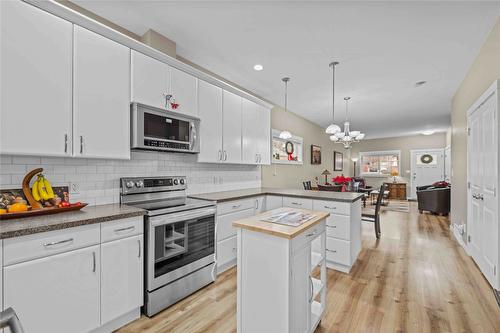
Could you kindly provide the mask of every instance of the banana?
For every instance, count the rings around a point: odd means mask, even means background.
[[[37,179],[33,184],[32,189],[32,193],[33,197],[36,201],[40,201],[41,199],[41,197],[38,190],[38,185],[39,179]]]
[[[38,186],[38,190],[39,194],[44,201],[51,199],[46,189],[43,175],[41,175],[37,184]]]
[[[46,192],[47,192],[49,199],[53,199],[55,197],[52,186],[51,185],[49,181],[44,177],[43,180]]]

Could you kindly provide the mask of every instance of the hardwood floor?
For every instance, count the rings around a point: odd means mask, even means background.
[[[449,228],[448,218],[424,214],[420,216],[412,202],[409,213],[388,211],[383,213],[381,220],[382,237],[378,242],[375,238],[372,224],[363,223],[363,249],[350,275],[328,269],[328,288],[326,313],[316,333],[336,332],[500,332],[500,308],[497,304],[492,290],[473,262],[454,240]],[[151,319],[143,317],[121,329],[120,333],[145,332],[151,333],[178,332],[236,332],[236,269],[231,269],[218,277],[215,283],[180,302]]]

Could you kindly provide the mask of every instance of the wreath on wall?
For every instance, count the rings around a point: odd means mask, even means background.
[[[428,154],[425,154],[420,157],[420,161],[424,164],[428,164],[432,163],[433,159],[432,155]]]
[[[285,144],[285,150],[288,156],[288,160],[290,161],[293,160],[293,155],[292,157],[294,150],[294,146],[292,142],[291,141],[287,141]]]

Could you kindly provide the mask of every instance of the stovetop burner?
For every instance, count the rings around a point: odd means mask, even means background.
[[[132,206],[144,209],[148,211],[147,216],[153,216],[205,207],[214,206],[215,202],[187,197],[186,192],[187,184],[186,177],[180,176],[175,177],[145,177],[123,178],[120,180],[121,188],[120,202]]]

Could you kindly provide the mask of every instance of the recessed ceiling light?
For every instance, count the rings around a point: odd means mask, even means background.
[[[254,70],[259,71],[263,70],[263,65],[259,64],[257,64],[253,66]]]
[[[433,130],[425,130],[421,132],[421,134],[426,135],[426,136],[434,134],[435,131]]]
[[[415,87],[420,87],[426,84],[428,82],[426,81],[419,81],[415,83]]]

